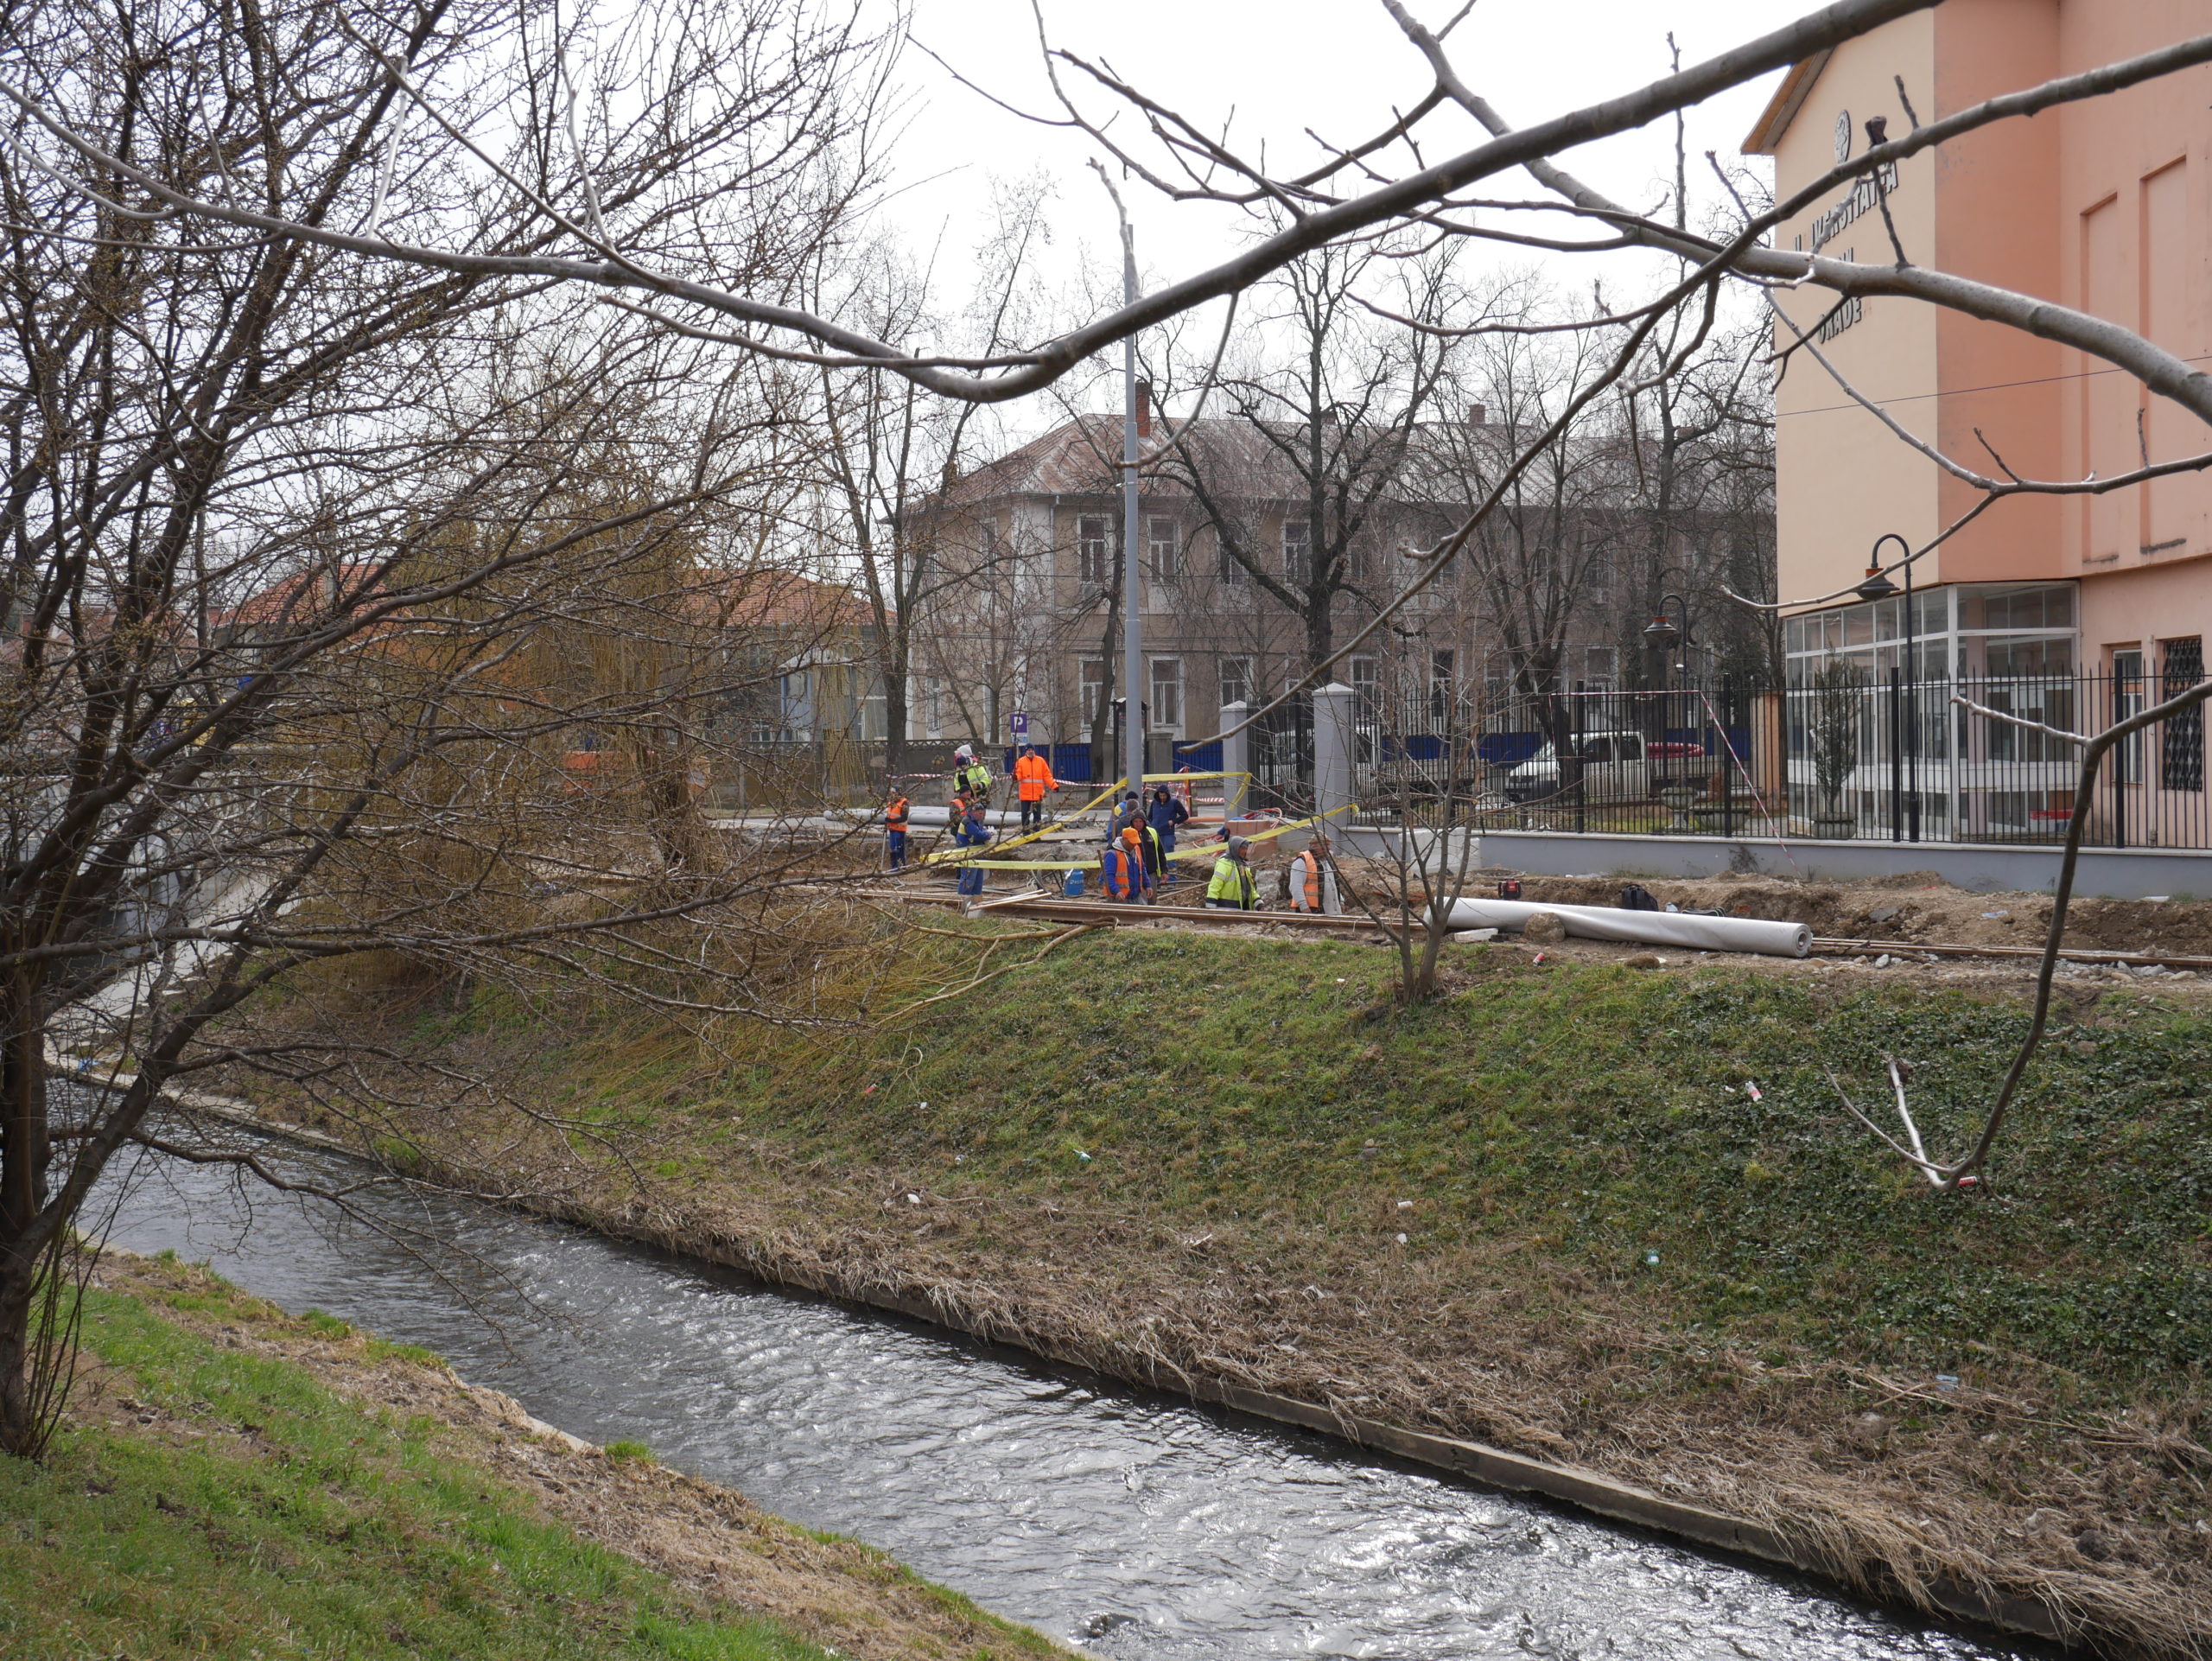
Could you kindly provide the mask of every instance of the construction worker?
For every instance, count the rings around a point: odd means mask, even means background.
[[[1206,895],[1207,907],[1249,911],[1257,908],[1257,886],[1249,865],[1250,842],[1243,837],[1232,836],[1214,865]]]
[[[1144,821],[1145,814],[1138,791],[1132,789],[1126,792],[1124,798],[1115,805],[1109,814],[1109,834],[1117,836],[1123,828]]]
[[[1149,886],[1155,893],[1161,883],[1165,862],[1159,836],[1148,821],[1141,820],[1124,830],[1125,837],[1134,831]]]
[[[947,830],[951,844],[956,848],[964,848],[967,844],[966,824],[970,798],[965,789],[957,787],[952,792],[948,810]],[[965,874],[953,868],[957,881],[963,880]]]
[[[1316,913],[1337,912],[1338,907],[1333,870],[1329,862],[1330,843],[1326,837],[1316,831],[1306,849],[1294,857],[1290,865],[1290,902],[1293,910]]]
[[[1174,879],[1172,856],[1175,850],[1177,828],[1190,819],[1188,806],[1165,784],[1156,786],[1147,811],[1149,827],[1156,837],[1160,887],[1172,886]]]
[[[1049,760],[1031,746],[1024,745],[1012,771],[1020,806],[1020,830],[1042,828],[1042,803],[1046,789],[1058,792],[1063,788],[1052,773]]]
[[[890,788],[884,815],[887,835],[887,869],[894,873],[903,869],[906,862],[911,804],[909,799],[894,786]]]
[[[1142,903],[1148,898],[1150,885],[1135,828],[1132,826],[1109,838],[1102,856],[1101,888],[1106,899],[1119,903]]]
[[[957,844],[972,849],[980,849],[989,842],[992,833],[985,818],[986,807],[980,798],[969,792],[963,800],[961,821],[955,838]],[[984,891],[985,873],[979,866],[962,869],[957,888],[959,894],[979,897]]]
[[[957,789],[964,790],[970,798],[988,808],[992,780],[988,768],[977,758],[971,746],[963,743],[955,750],[953,781]]]

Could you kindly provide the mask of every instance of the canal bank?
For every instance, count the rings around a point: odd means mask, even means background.
[[[775,1043],[712,1057],[576,1009],[526,1021],[492,1002],[416,1021],[413,1039],[447,1066],[490,1071],[621,1152],[635,1183],[575,1141],[515,1150],[494,1175],[508,1193],[781,1282],[901,1308],[1131,1379],[1192,1393],[1233,1390],[1356,1431],[1363,1422],[1569,1467],[1759,1531],[1792,1556],[1902,1600],[1942,1608],[1951,1588],[2040,1604],[2071,1629],[2193,1653],[2206,1574],[2193,1335],[2202,1324],[2202,1099],[2185,1083],[2202,1017],[2138,997],[2080,1009],[2045,1085],[2071,1106],[2029,1117],[1994,1192],[1954,1207],[1900,1183],[1834,1108],[1821,1064],[1861,1068],[1890,1047],[1916,1056],[1936,1102],[1961,1100],[2017,1016],[2000,999],[1802,984],[1717,971],[1673,977],[1586,964],[1547,973],[1516,953],[1473,955],[1452,997],[1427,1011],[1389,1012],[1380,953],[1142,934],[1055,955],[1050,973],[887,1042]],[[447,1157],[470,1138],[460,1110],[410,1122],[417,1157]],[[1130,988],[1192,1026],[1132,1021]]]
[[[626,1661],[939,1661],[939,1657],[1046,1658],[1066,1651],[914,1576],[880,1552],[798,1529],[726,1490],[663,1467],[640,1446],[596,1448],[532,1418],[508,1395],[464,1383],[428,1351],[373,1338],[320,1312],[295,1317],[189,1263],[112,1250],[102,1254],[83,1312],[78,1375],[68,1416],[43,1461],[0,1461],[0,1650],[29,1661],[75,1655],[440,1657],[462,1661],[619,1657]]]
[[[355,1190],[365,1212],[350,1222],[298,1204],[252,1200],[211,1171],[150,1156],[119,1185],[109,1238],[210,1257],[218,1270],[295,1308],[327,1308],[365,1328],[436,1349],[465,1375],[496,1383],[540,1416],[607,1443],[645,1441],[671,1467],[734,1488],[808,1526],[866,1539],[989,1607],[1119,1661],[1261,1661],[1261,1658],[1516,1658],[1529,1654],[1821,1656],[1823,1661],[2020,1661],[2017,1649],[1836,1599],[1801,1580],[1346,1449],[1341,1441],[1114,1385],[920,1323],[772,1289],[715,1267],[403,1184]],[[288,1179],[359,1178],[359,1167],[256,1141]]]

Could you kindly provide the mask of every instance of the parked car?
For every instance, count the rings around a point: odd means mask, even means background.
[[[1686,741],[1648,741],[1632,730],[1582,734],[1573,754],[1580,759],[1584,799],[1587,801],[1648,801],[1656,787],[1686,780],[1692,770],[1685,764],[1707,754],[1703,746]],[[1572,783],[1571,767],[1563,780],[1558,747],[1548,741],[1535,755],[1507,773],[1503,787],[1508,799],[1517,804],[1537,802],[1560,795]]]

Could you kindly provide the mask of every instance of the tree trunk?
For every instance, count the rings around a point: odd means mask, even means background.
[[[35,1393],[30,1375],[30,1328],[42,1241],[35,1233],[44,1196],[48,1149],[45,1034],[35,990],[19,984],[9,990],[0,1013],[0,1112],[4,1112],[4,1136],[0,1137],[0,1453],[33,1457],[42,1439],[34,1416]]]
[[[896,642],[885,659],[886,764],[886,789],[892,788],[889,781],[906,771],[906,752],[909,719],[907,696],[908,654],[903,639]]]

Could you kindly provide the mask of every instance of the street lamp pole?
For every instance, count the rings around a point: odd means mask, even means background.
[[[1669,676],[1669,660],[1673,648],[1679,643],[1685,653],[1681,664],[1673,665],[1686,678],[1688,653],[1690,643],[1690,628],[1686,599],[1675,592],[1663,591],[1654,619],[1643,632],[1645,641],[1669,656],[1662,658],[1660,742],[1665,743],[1667,731],[1665,699]],[[1668,619],[1667,609],[1671,601],[1681,620],[1679,627]],[[1678,773],[1678,768],[1667,768],[1665,773]],[[1669,760],[1678,760],[1671,755],[1663,759]]]
[[[1139,397],[1134,333],[1124,340],[1124,413],[1122,439],[1122,587],[1124,620],[1125,744],[1126,788],[1142,796],[1146,738],[1145,705],[1141,684],[1141,641],[1139,545]],[[1133,307],[1139,296],[1133,229],[1124,211],[1120,217],[1124,259],[1124,304]]]
[[[1862,599],[1872,602],[1903,594],[1904,617],[1904,654],[1899,695],[1904,707],[1903,753],[1907,779],[1904,802],[1906,835],[1914,843],[1921,840],[1921,803],[1917,776],[1918,746],[1916,619],[1913,595],[1912,549],[1905,538],[1896,533],[1884,533],[1872,547],[1866,577],[1853,591]],[[1901,591],[1880,568],[1879,553],[1884,544],[1895,541],[1904,556],[1893,569],[1901,570],[1905,579]]]

